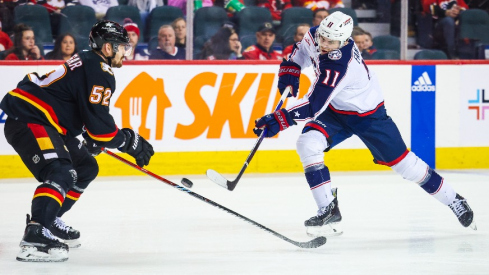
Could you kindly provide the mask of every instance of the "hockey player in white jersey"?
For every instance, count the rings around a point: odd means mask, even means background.
[[[338,205],[338,200],[331,188],[330,172],[324,163],[324,153],[354,134],[360,138],[372,153],[375,163],[388,166],[405,178],[416,183],[429,194],[442,203],[450,207],[464,227],[476,228],[472,211],[465,199],[454,191],[447,181],[412,152],[408,150],[393,120],[387,115],[381,90],[375,74],[365,65],[360,52],[351,37],[354,22],[350,16],[337,11],[328,16],[317,26],[311,28],[301,42],[296,43],[288,59],[283,61],[280,66],[278,88],[282,94],[287,85],[292,87],[291,96],[297,96],[301,69],[312,65],[317,76],[310,91],[291,108],[280,110],[256,120],[255,134],[260,135],[266,126],[266,136],[271,137],[293,125],[298,121],[307,121],[296,143],[298,153],[304,169],[306,178],[318,207],[317,215],[305,221],[308,235],[339,235],[343,232],[338,226],[342,218]]]

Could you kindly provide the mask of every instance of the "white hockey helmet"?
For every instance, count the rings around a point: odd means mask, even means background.
[[[315,38],[318,45],[319,43],[319,35],[327,38],[331,40],[336,40],[340,41],[340,49],[346,40],[350,37],[353,30],[353,21],[352,17],[339,11],[336,11],[328,16],[322,20],[317,29]]]

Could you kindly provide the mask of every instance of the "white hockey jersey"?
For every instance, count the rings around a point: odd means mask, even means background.
[[[316,74],[316,78],[310,91],[292,107],[288,109],[292,116],[295,120],[303,120],[314,119],[326,110],[330,103],[334,110],[341,113],[358,115],[363,116],[368,114],[383,104],[383,96],[377,78],[374,73],[369,70],[353,40],[350,37],[347,45],[338,50],[337,49],[321,56],[314,38],[318,27],[317,26],[310,29],[301,42],[296,43],[293,48],[292,52],[289,56],[289,60],[299,64],[302,69],[312,65]]]

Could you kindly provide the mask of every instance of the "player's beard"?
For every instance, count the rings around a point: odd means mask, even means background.
[[[119,68],[122,67],[123,63],[123,58],[121,57],[117,59],[115,58],[113,58],[111,63],[111,67],[115,68]]]

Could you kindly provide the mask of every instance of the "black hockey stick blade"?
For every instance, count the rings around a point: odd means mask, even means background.
[[[240,171],[237,177],[232,181],[228,180],[216,171],[209,168],[206,172],[207,177],[214,182],[230,191],[234,190],[241,177],[247,168],[252,159],[259,147],[265,136],[267,129],[265,128],[262,132],[260,136],[256,141],[252,149]],[[287,86],[282,95],[274,111],[276,111],[280,109],[291,90],[291,86]]]
[[[316,248],[321,246],[326,243],[326,237],[319,237],[307,242],[299,242],[292,240],[281,234],[263,225],[240,214],[222,205],[215,202],[192,191],[169,180],[157,175],[150,171],[138,166],[131,162],[104,148],[103,147],[101,151],[116,159],[146,174],[152,177],[194,197],[206,203],[218,208],[247,222],[275,236],[296,246],[303,248]]]
[[[300,242],[295,245],[298,246],[302,248],[316,248],[321,246],[325,244],[327,241],[326,237],[320,236],[322,237],[318,237],[310,241],[306,242]]]

